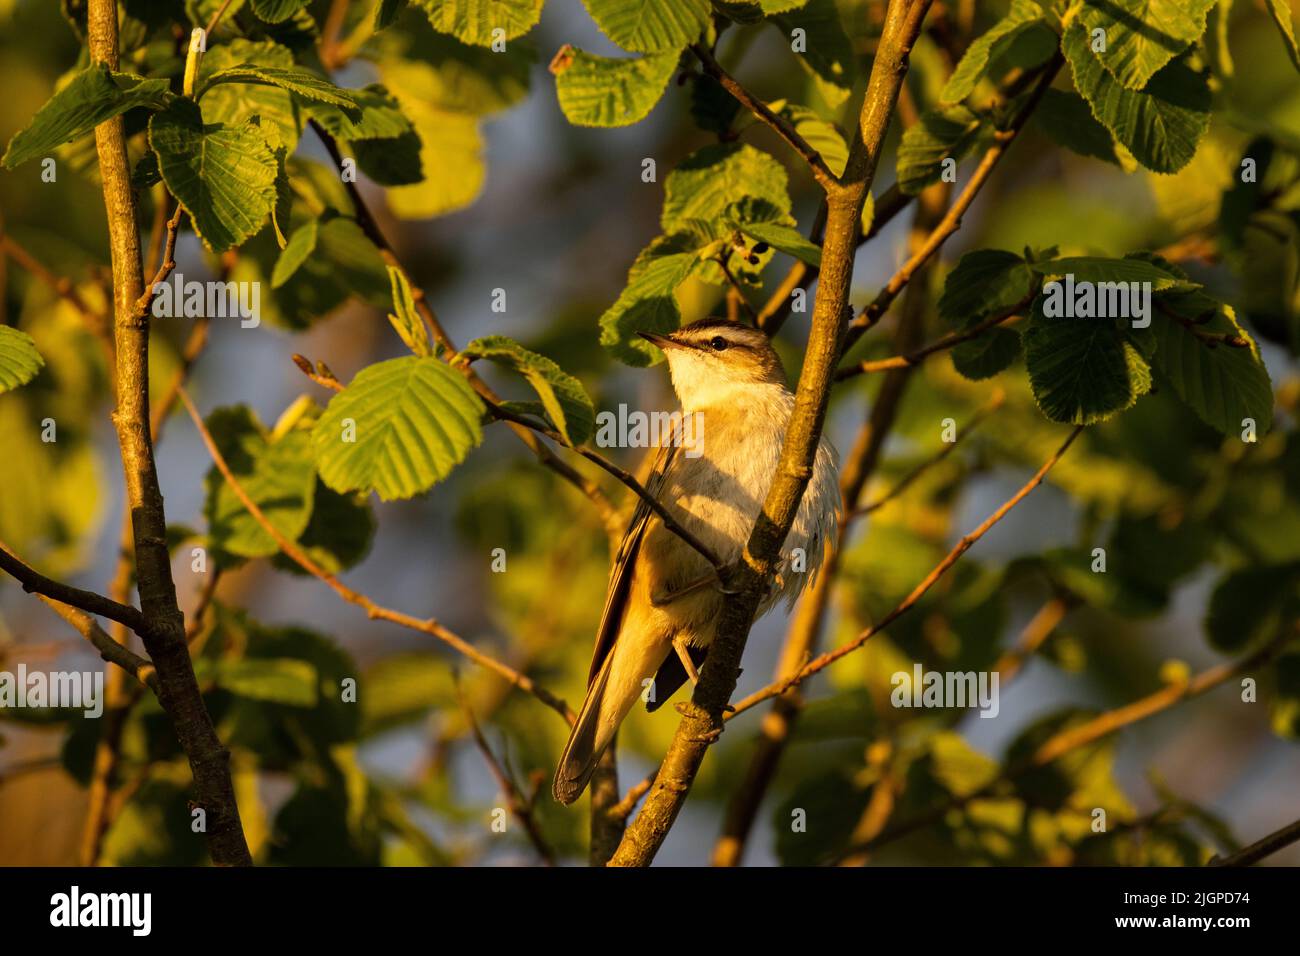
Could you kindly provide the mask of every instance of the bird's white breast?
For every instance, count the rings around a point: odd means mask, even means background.
[[[670,472],[665,498],[680,520],[726,563],[739,559],[775,477],[785,434],[795,397],[781,385],[758,385],[731,392],[734,405],[699,409],[703,423],[703,451],[698,457],[687,457],[680,448]],[[836,455],[826,438],[820,442],[813,473],[781,555],[784,562],[776,590],[760,609],[760,613],[782,596],[791,603],[820,567],[826,543],[835,533],[840,503]],[[803,571],[794,570],[788,565],[796,548],[803,550]]]

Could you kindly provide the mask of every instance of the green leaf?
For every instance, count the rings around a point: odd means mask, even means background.
[[[195,841],[188,825],[190,783],[166,778],[171,768],[164,766],[153,770],[113,820],[104,837],[103,862],[113,866],[200,866],[205,856],[199,842]]]
[[[316,482],[309,437],[305,431],[292,431],[273,441],[246,405],[215,409],[206,420],[208,429],[239,484],[277,530],[292,542],[306,529],[311,513]],[[267,557],[279,551],[279,545],[245,507],[215,465],[207,473],[205,511],[211,544],[218,552],[242,558]]]
[[[1032,0],[1013,0],[1010,9],[1006,16],[970,44],[942,91],[940,101],[947,104],[962,102],[971,93],[991,62],[1011,46],[1020,32],[1033,25],[1042,22],[1043,10]]]
[[[423,492],[450,473],[482,439],[480,401],[462,374],[431,357],[409,356],[372,364],[361,371],[344,391],[334,395],[311,436],[320,476],[326,485],[339,492],[376,490],[382,500],[408,498]]]
[[[405,8],[406,0],[380,0],[375,9],[375,31],[380,31],[390,26],[399,19]]]
[[[415,355],[430,356],[434,354],[429,338],[428,330],[416,307],[415,301],[404,271],[389,265],[388,270],[394,304],[395,314],[390,314],[389,319],[399,336]]]
[[[769,107],[789,121],[809,145],[816,149],[829,169],[837,176],[842,175],[847,162],[848,150],[844,135],[836,125],[822,118],[808,107],[783,101],[768,103]]]
[[[1223,653],[1235,654],[1259,647],[1275,636],[1284,619],[1284,611],[1288,604],[1295,606],[1297,589],[1300,585],[1300,564],[1291,563],[1282,565],[1252,566],[1231,572],[1221,579],[1212,592],[1205,621],[1206,634],[1212,646]]]
[[[709,0],[674,0],[670,4],[659,0],[583,0],[588,12],[604,34],[626,51],[640,53],[657,53],[681,50],[701,37],[708,23],[710,8]]]
[[[497,39],[508,41],[522,36],[534,27],[540,18],[543,0],[413,0],[414,5],[424,10],[433,28],[442,33],[449,34],[466,43],[481,46],[489,46]],[[495,30],[502,30],[500,34],[494,35]]]
[[[377,528],[375,516],[369,502],[361,495],[340,495],[318,481],[311,521],[297,542],[316,564],[329,573],[339,573],[358,565],[368,555]],[[295,574],[306,575],[310,573],[282,553],[272,560]]]
[[[1151,386],[1150,368],[1139,352],[1111,320],[1101,319],[1045,318],[1036,303],[1030,325],[1024,333],[1026,363],[1035,400],[1047,418],[1056,422],[1087,425],[1106,420],[1117,412],[1132,406]]]
[[[229,83],[259,85],[275,87],[307,100],[331,105],[343,112],[346,117],[354,121],[361,120],[362,106],[351,92],[343,89],[321,77],[302,69],[289,69],[252,63],[245,63],[210,74],[195,96],[200,101],[206,92],[221,85]]]
[[[1140,92],[1127,89],[1113,78],[1090,48],[1087,29],[1077,21],[1066,30],[1063,39],[1063,49],[1072,69],[1076,87],[1087,101],[1095,118],[1108,128],[1144,166],[1156,172],[1175,172],[1190,163],[1199,141],[1208,128],[1211,98],[1206,80],[1181,61],[1170,62],[1156,73]]]
[[[432,31],[417,22],[409,32],[403,31],[401,45],[402,57],[386,57],[380,64],[382,71],[387,72],[389,65],[397,61],[424,67],[420,80],[420,89],[411,91],[431,107],[478,116],[486,116],[512,107],[528,96],[530,85],[530,76],[537,59],[537,49],[530,39],[509,44],[504,52],[463,43],[454,37]]]
[[[1081,155],[1099,159],[1126,168],[1135,166],[1132,161],[1119,153],[1113,136],[1107,128],[1097,121],[1086,101],[1077,93],[1048,88],[1033,115],[1032,122],[1058,144]]]
[[[835,0],[810,0],[805,5],[773,17],[770,21],[784,34],[786,43],[795,50],[801,65],[811,74],[820,95],[833,110],[842,106],[851,93],[856,73],[853,46],[844,29]]]
[[[551,71],[555,74],[558,101],[565,116],[573,125],[603,127],[627,126],[643,119],[659,101],[679,59],[676,51],[633,59],[603,57],[565,46],[552,62]]]
[[[995,779],[998,774],[998,764],[994,759],[975,749],[957,733],[942,730],[928,740],[930,771],[932,777],[954,796],[966,796],[977,792]]]
[[[965,378],[977,381],[993,377],[1006,369],[1019,357],[1021,350],[1021,336],[1010,329],[995,327],[983,333],[975,339],[960,343],[952,349],[952,358],[955,369]]]
[[[391,298],[386,267],[375,246],[352,218],[336,215],[319,217],[316,248],[279,288],[270,288],[270,279],[281,252],[270,229],[265,230],[243,245],[230,278],[234,281],[263,282],[261,313],[263,320],[285,329],[302,330],[330,315],[350,299],[355,298],[377,309],[388,309]],[[337,182],[337,173],[330,172],[331,181]],[[303,181],[295,177],[295,185],[301,186]]]
[[[153,115],[149,124],[149,141],[158,157],[159,169],[167,187],[187,211],[196,230],[210,250],[219,252],[238,245],[259,231],[276,202],[277,161],[260,126],[251,121],[242,126],[205,125],[197,104],[179,98],[168,108]]]
[[[1151,327],[1157,343],[1153,365],[1180,397],[1202,420],[1225,435],[1239,435],[1243,428],[1243,418],[1253,418],[1260,435],[1271,428],[1274,400],[1271,382],[1267,370],[1254,349],[1202,342],[1189,328],[1167,315],[1157,315]],[[1200,326],[1204,331],[1219,331],[1218,325],[1230,326],[1224,330],[1244,335],[1230,307],[1223,306],[1219,322]]]
[[[87,67],[44,104],[29,124],[12,138],[0,164],[11,169],[31,159],[47,155],[55,148],[90,133],[96,125],[136,107],[159,109],[165,107],[172,98],[166,79],[147,79],[129,74],[112,72],[103,64]]]
[[[969,328],[996,312],[1014,305],[1031,292],[1037,283],[1034,273],[1024,259],[1010,252],[994,249],[985,249],[966,253],[947,277],[938,307],[941,318],[954,328]]]
[[[740,110],[740,103],[725,90],[718,81],[708,74],[702,73],[693,76],[690,83],[690,109],[692,120],[704,131],[714,133],[724,138],[730,133],[732,125]]]
[[[361,682],[363,692],[360,696],[364,736],[414,721],[427,714],[432,708],[455,705],[457,698],[455,680],[446,660],[431,654],[407,651],[378,659],[366,669]]]
[[[782,864],[788,866],[815,866],[823,863],[828,855],[845,846],[867,805],[870,791],[856,783],[849,767],[835,767],[801,779],[785,799],[774,807],[772,813],[772,828],[776,836],[776,853]],[[796,829],[791,825],[797,811],[801,811],[807,829]]]
[[[251,658],[239,660],[219,660],[214,663],[208,676],[221,688],[242,697],[302,708],[314,708],[317,703],[317,671],[308,662],[291,658]]]
[[[429,95],[438,84],[437,76],[427,64],[407,61],[383,63],[383,78],[414,125],[420,143],[419,161],[424,181],[415,184],[399,186],[388,191],[389,207],[394,214],[404,219],[421,219],[454,212],[472,203],[482,190],[486,172],[483,159],[484,145],[478,119],[473,115],[441,108]],[[381,150],[391,141],[379,141],[374,148]],[[365,156],[357,142],[358,158]]]
[[[1106,809],[1108,817],[1120,820],[1133,819],[1133,810],[1113,777],[1115,742],[1114,738],[1103,738],[1069,751],[1050,763],[1032,769],[1018,778],[1016,788],[1032,806],[1052,810],[1068,807],[1087,813],[1097,806]],[[1029,759],[1048,739],[1076,728],[1095,718],[1096,713],[1074,708],[1066,708],[1036,720],[1021,732],[1008,746],[1004,759],[1005,766],[1015,766]]]
[[[1274,661],[1273,668],[1275,693],[1270,705],[1270,716],[1273,729],[1278,735],[1292,739],[1300,738],[1300,651],[1292,646]]]
[[[305,111],[333,136],[342,141],[394,139],[413,132],[413,126],[396,100],[382,84],[372,84],[362,89],[349,92],[354,103],[360,110],[360,115],[330,103],[312,101],[304,104]]]
[[[269,23],[281,23],[290,18],[306,5],[306,0],[251,0],[253,9],[258,18]]]
[[[742,231],[753,238],[820,269],[821,261],[821,249],[812,243],[792,226],[776,222],[751,222],[740,225]]]
[[[237,128],[256,116],[264,127],[274,127],[279,133],[282,144],[291,152],[299,140],[299,117],[297,105],[288,91],[275,86],[243,83],[225,83],[206,91],[203,97],[202,112],[206,123],[219,123]],[[270,41],[257,42],[238,38],[209,49],[199,64],[198,88],[203,89],[211,77],[229,68],[250,63],[260,66],[287,69],[294,68],[293,53],[287,48]]]
[[[277,289],[286,283],[316,248],[318,237],[319,222],[315,217],[308,220],[293,232],[275,264],[271,278],[272,289]]]
[[[712,223],[722,218],[729,206],[742,197],[764,200],[781,213],[788,214],[791,208],[786,170],[773,156],[745,144],[730,143],[706,146],[689,156],[667,177],[661,223],[664,233],[668,235],[690,228],[693,221]]]
[[[1097,56],[1111,74],[1129,90],[1142,90],[1155,73],[1194,43],[1205,31],[1207,13],[1219,0],[1107,0],[1081,5],[1078,16],[1090,36],[1095,29],[1105,31],[1106,50]]]
[[[26,333],[7,325],[0,325],[0,394],[25,384],[35,377],[44,365],[44,360],[37,349],[34,340]]]
[[[1300,46],[1298,46],[1292,15],[1287,0],[1265,0],[1268,11],[1282,35],[1284,44],[1291,59],[1297,70],[1300,71]]]
[[[316,564],[328,573],[338,574],[360,563],[369,552],[376,528],[375,517],[369,503],[360,495],[340,495],[329,488],[317,479],[311,517],[306,528],[296,542]],[[279,552],[271,559],[277,569],[300,575],[310,574],[294,561]]]
[[[538,395],[550,420],[570,445],[580,445],[590,437],[594,424],[595,411],[591,400],[581,382],[550,359],[527,349],[507,337],[495,335],[472,340],[462,352],[468,356],[487,359],[511,369],[524,377]]]
[[[662,353],[651,344],[637,337],[636,332],[668,333],[679,327],[681,322],[680,310],[675,297],[675,290],[692,272],[700,260],[695,252],[663,252],[664,240],[660,239],[641,252],[629,273],[629,283],[618,299],[600,318],[601,344],[620,361],[633,366],[647,366],[662,360]]]
[[[1145,259],[1130,257],[1120,259],[1101,257],[1061,257],[1032,263],[1030,268],[1045,278],[1058,278],[1073,274],[1076,282],[1102,283],[1109,282],[1150,282],[1154,293],[1188,285],[1186,280]]]
[[[941,178],[946,158],[959,161],[973,148],[979,137],[981,126],[981,117],[966,107],[957,105],[926,113],[904,133],[897,155],[897,175],[899,188],[908,195],[914,195]]]

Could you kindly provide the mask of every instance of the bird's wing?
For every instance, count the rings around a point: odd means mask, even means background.
[[[609,580],[606,600],[597,634],[588,683],[594,680],[614,644],[622,624],[626,602],[642,540],[653,513],[644,499],[640,499],[615,557]],[[648,493],[658,499],[677,450],[675,444],[666,444],[660,448],[650,475],[644,485]]]

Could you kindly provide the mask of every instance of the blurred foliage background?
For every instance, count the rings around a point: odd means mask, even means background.
[[[1178,245],[1177,264],[1238,312],[1257,338],[1277,396],[1273,429],[1250,445],[1215,432],[1161,387],[1120,416],[1088,430],[1040,489],[987,536],[918,608],[806,687],[810,702],[763,804],[746,863],[825,863],[881,815],[905,821],[980,787],[1052,731],[1247,654],[1275,635],[1300,590],[1300,462],[1297,294],[1300,149],[1300,81],[1262,4],[1220,4],[1225,44],[1207,52],[1218,78],[1214,121],[1190,165],[1169,177],[1074,155],[1031,122],[946,248],[933,289],[966,249],[1045,247],[1108,256]],[[274,864],[533,864],[537,856],[516,820],[501,835],[490,826],[503,794],[469,733],[456,682],[496,755],[525,789],[551,774],[567,728],[535,701],[420,635],[372,620],[281,560],[225,553],[210,499],[209,458],[183,415],[169,422],[158,451],[183,607],[204,607],[193,650],[208,706],[233,754],[240,808],[256,860]],[[664,175],[714,136],[707,95],[674,80],[646,121],[619,129],[575,128],[562,116],[546,63],[564,45],[617,54],[580,5],[551,0],[535,29],[497,55],[433,32],[418,9],[373,37],[371,3],[349,3],[341,35],[356,43],[335,79],[348,87],[385,82],[420,131],[424,183],[379,187],[398,151],[359,157],[364,195],[456,342],[496,332],[512,336],[579,376],[600,409],[672,407],[666,372],[622,367],[599,346],[597,320],[623,290],[629,264],[657,231]],[[1259,700],[1245,704],[1236,681],[1151,717],[882,846],[870,860],[891,863],[1197,864],[1293,820],[1300,790],[1300,669],[1295,651],[1257,672]],[[322,529],[319,550],[377,602],[442,621],[575,704],[580,700],[610,557],[603,527],[588,503],[496,425],[462,466],[424,497],[395,503],[351,499],[319,488],[312,518],[349,531],[346,543]],[[27,388],[0,396],[0,539],[53,575],[103,591],[116,570],[123,495],[103,345],[93,323],[9,256],[0,275],[0,320],[32,335],[48,366]],[[939,451],[944,419],[967,423],[998,389],[1003,403],[948,456],[858,526],[849,543],[823,643],[831,647],[884,614],[1058,446],[1065,429],[1042,418],[1020,362],[992,381],[969,382],[941,354],[913,374],[867,501]],[[291,363],[292,352],[327,361],[342,382],[370,363],[404,353],[383,317],[391,299],[384,266],[350,221],[322,218],[317,250],[290,283],[269,291],[277,249],[270,227],[222,261],[185,231],[176,254],[181,274],[263,280],[263,325],[217,321],[190,378],[200,408],[241,405],[223,435],[272,428],[302,395],[327,400]],[[0,713],[0,864],[77,862],[101,721],[9,710]],[[107,864],[198,864],[205,851],[188,828],[186,764],[155,701],[146,694],[129,711],[98,859]],[[57,183],[42,183],[34,164],[0,175],[3,232],[72,285],[93,317],[107,304],[107,235],[89,139],[60,149]],[[850,95],[842,102],[763,24],[732,30],[718,55],[763,99],[789,98],[843,123],[861,98],[883,4],[822,0],[844,22]],[[24,127],[83,49],[59,3],[0,0],[0,139]],[[1061,620],[1003,688],[999,715],[891,708],[890,675],[901,669],[984,670],[1001,661],[1038,613],[1061,601]],[[711,754],[659,861],[701,865],[752,751],[761,713],[740,717]],[[95,655],[48,610],[7,579],[0,583],[0,670],[101,667]],[[1220,245],[1221,204],[1243,150],[1261,136],[1277,155],[1268,203],[1277,241],[1243,251]],[[296,225],[346,201],[326,154],[279,91],[259,89],[256,109],[295,140]],[[206,20],[212,2],[126,3],[140,45],[135,70],[175,60],[177,22]],[[270,29],[235,2],[222,41],[311,48],[332,4],[309,2],[302,17]],[[670,709],[631,716],[619,738],[624,787],[654,768],[677,723]],[[909,210],[860,252],[853,301],[865,305],[905,257]],[[587,805],[561,809],[541,788],[535,818],[561,860],[585,858]],[[845,454],[881,382],[868,374],[836,388],[827,430]],[[739,135],[787,163],[795,216],[806,233],[819,198],[805,170],[766,128],[750,124]],[[772,672],[787,622],[777,613],[755,626],[738,694],[763,686]],[[908,81],[913,104],[931,105],[951,66],[934,36],[918,43]],[[151,375],[156,395],[180,366],[191,320],[156,321]],[[998,1],[948,5],[945,23],[981,32],[1006,10]],[[854,359],[893,355],[897,308],[855,348]],[[719,288],[696,282],[680,295],[686,319],[721,309]],[[807,316],[795,313],[778,340],[793,382]],[[518,382],[490,367],[483,374],[512,398],[528,397]],[[359,704],[338,702],[338,681],[358,677]],[[206,572],[192,571],[191,546],[214,548]],[[156,211],[157,190],[141,194],[146,236]],[[763,269],[768,290],[790,264],[778,256]],[[892,183],[894,131],[875,193]],[[40,441],[42,419],[57,420],[58,442]],[[1109,833],[1091,832],[1095,807],[1107,810]],[[1106,574],[1090,571],[1095,547],[1107,548]],[[655,158],[660,181],[642,182],[643,158]],[[806,811],[807,831],[791,831],[793,810]],[[491,571],[496,548],[508,555],[505,574]],[[1300,864],[1295,846],[1269,862]]]

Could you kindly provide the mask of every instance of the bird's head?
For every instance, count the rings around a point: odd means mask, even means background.
[[[639,332],[640,337],[662,349],[667,359],[674,388],[685,410],[690,411],[736,400],[743,396],[744,390],[758,386],[775,385],[786,387],[786,378],[782,365],[766,334],[755,328],[718,318],[706,318],[687,325],[667,335]]]

